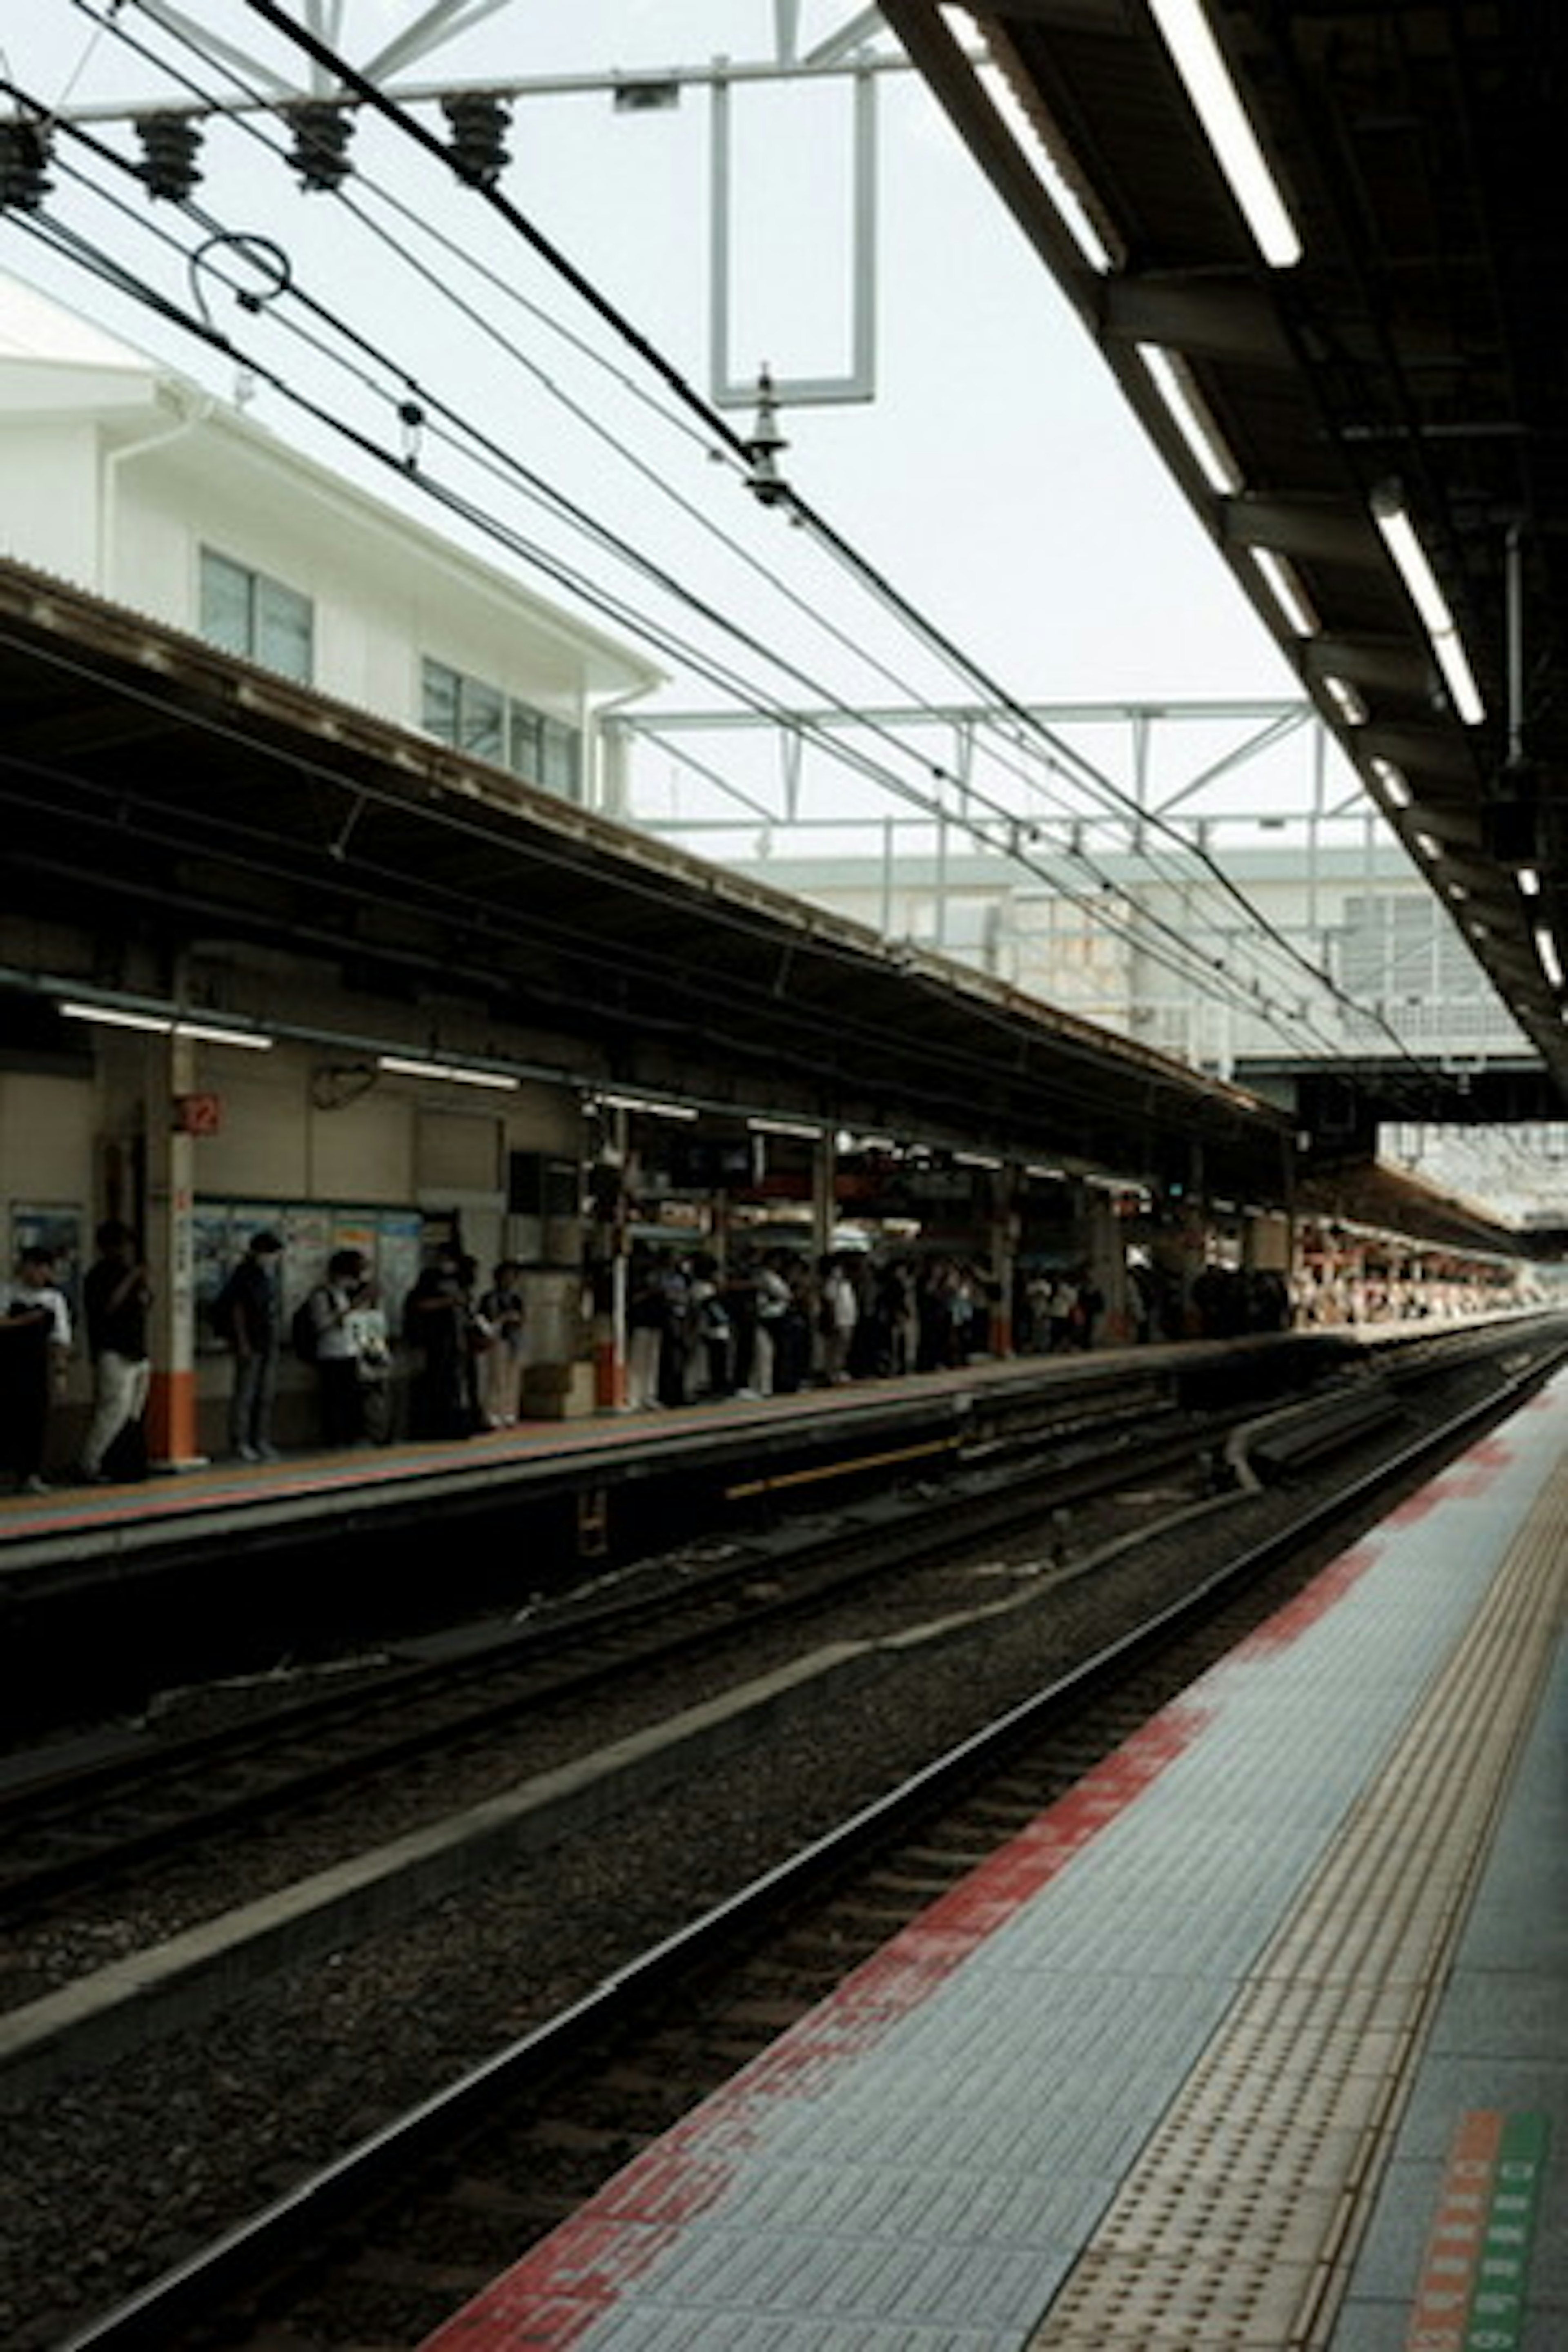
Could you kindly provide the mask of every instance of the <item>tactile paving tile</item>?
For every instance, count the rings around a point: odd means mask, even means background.
[[[1551,1664],[1568,1579],[1568,1550],[1559,1535],[1568,1506],[1568,1464],[1547,1485],[1466,1633],[1241,1992],[1229,2019],[1134,2168],[1030,2342],[1030,2352],[1105,2352],[1179,2345],[1190,2352],[1263,2346],[1306,2352],[1327,2344],[1432,2006],[1441,1987],[1515,1753]]]

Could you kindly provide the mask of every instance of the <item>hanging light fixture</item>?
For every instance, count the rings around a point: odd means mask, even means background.
[[[1459,719],[1468,725],[1479,724],[1487,711],[1451,610],[1409,515],[1399,485],[1389,482],[1373,493],[1370,509],[1428,636],[1434,655]]]

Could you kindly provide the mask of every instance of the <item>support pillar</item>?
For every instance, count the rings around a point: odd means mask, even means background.
[[[992,1183],[988,1253],[995,1297],[991,1316],[991,1350],[997,1358],[1011,1359],[1015,1353],[1015,1267],[1021,1226],[1019,1199],[1023,1180],[1018,1165],[1010,1162],[995,1174]]]
[[[813,1270],[832,1249],[833,1234],[837,1220],[837,1152],[834,1131],[821,1133],[812,1149],[812,1237]]]
[[[202,1465],[196,1391],[194,1213],[196,1139],[179,1115],[181,1099],[195,1094],[197,1047],[195,1040],[174,1036],[149,1045],[146,1065],[145,1231],[142,1237],[153,1296],[150,1316],[149,1344],[153,1367],[146,1422],[149,1458],[161,1468],[180,1470]]]
[[[1103,1301],[1095,1336],[1100,1345],[1125,1345],[1131,1341],[1137,1324],[1130,1298],[1125,1234],[1114,1194],[1100,1187],[1087,1189],[1083,1231],[1086,1246],[1084,1254],[1089,1285]]]
[[[627,1303],[628,1114],[618,1107],[611,1113],[609,1152],[593,1171],[592,1193],[596,1227],[593,1329],[595,1404],[601,1410],[623,1410],[627,1399]]]

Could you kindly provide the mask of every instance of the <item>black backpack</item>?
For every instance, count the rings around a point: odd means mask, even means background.
[[[318,1294],[313,1289],[297,1307],[291,1318],[290,1332],[292,1348],[297,1358],[303,1362],[312,1364],[318,1362],[320,1332],[314,1309],[314,1302]]]

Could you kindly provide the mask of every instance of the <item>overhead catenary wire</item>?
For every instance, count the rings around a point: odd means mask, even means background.
[[[561,401],[580,424],[608,446],[684,514],[767,583],[812,625],[855,656],[934,720],[942,714],[873,654],[861,639],[857,639],[756,556],[755,552],[718,526],[555,384],[510,337],[502,335],[491,321],[459,297],[447,280],[438,278],[401,244],[395,247],[400,263],[410,268],[517,363],[526,369],[552,397]],[[481,272],[495,289],[602,367],[609,363],[496,273],[484,271],[482,261],[471,249],[442,236],[425,215],[405,204],[362,168],[355,174],[362,187],[389,207],[409,230],[432,237],[450,257]],[[1037,768],[1025,769],[993,748],[991,753],[1004,771],[1051,803],[1052,796]],[[1076,751],[1065,746],[1065,757],[1074,762],[1076,784],[1092,792],[1115,791]],[[333,190],[338,201],[385,244],[388,235],[353,202],[350,181]],[[134,41],[118,17],[112,25],[119,38],[146,61],[174,72],[143,43]],[[922,771],[940,785],[952,784],[962,793],[968,788],[965,780],[953,775],[940,763],[923,760]],[[258,121],[248,114],[236,118],[241,128],[275,157],[282,151],[262,132]],[[159,23],[197,56],[204,55],[193,32],[160,18]],[[1076,859],[1102,888],[1114,886],[1088,853],[1079,851]],[[216,103],[207,88],[175,73],[183,87],[205,107]],[[267,120],[270,103],[266,95],[239,80],[241,91]],[[653,414],[684,432],[692,432],[683,418],[654,406]],[[1162,873],[1161,863],[1144,849],[1139,854],[1152,872]],[[72,0],[74,5],[95,22],[100,21],[88,0]],[[1025,740],[1018,749],[1038,760],[1039,749]],[[949,822],[940,805],[930,812],[933,823]],[[1047,776],[1057,762],[1047,754],[1044,763]],[[611,369],[617,383],[629,383],[622,372]],[[704,439],[709,455],[723,455]],[[1057,803],[1069,816],[1073,812],[1059,799]],[[901,742],[892,747],[899,755],[905,755]],[[1070,883],[1058,886],[1070,894]]]
[[[1081,766],[1081,758],[925,614],[800,494],[785,484],[780,502],[879,598],[995,706],[1070,766]],[[488,184],[471,184],[473,193],[497,211],[662,377],[689,408],[735,448],[743,447],[725,420],[499,188]],[[456,169],[449,152],[405,107],[355,70],[337,51],[270,0],[245,0],[247,8],[450,170]],[[1380,1010],[1353,1003],[1332,978],[1255,907],[1245,892],[1204,844],[1174,835],[1183,852],[1193,856],[1248,921],[1318,987],[1385,1034],[1400,1059],[1421,1072],[1426,1068]],[[1142,809],[1110,780],[1097,780],[1135,819],[1166,833],[1173,831],[1160,813]]]
[[[946,660],[958,664],[972,685],[978,680],[994,699],[1000,698],[1017,722],[1026,748],[1034,748],[1028,738],[1039,736],[1047,747],[1046,765],[1048,772],[1054,766],[1069,772],[1077,786],[1107,798],[1119,808],[1132,829],[1131,837],[1142,860],[1156,875],[1162,871],[1160,862],[1150,855],[1143,838],[1148,828],[1170,837],[1180,855],[1195,859],[1227,894],[1230,903],[1242,912],[1259,944],[1286,957],[1294,971],[1306,974],[1317,988],[1324,990],[1363,1018],[1376,1018],[1347,998],[1331,974],[1304,954],[1295,942],[1268,922],[1218,863],[1202,846],[1170,825],[1158,811],[1148,810],[1089,762],[1078,750],[1043,727],[1037,714],[1013,701],[939,631],[934,639]],[[430,133],[403,107],[354,70],[321,39],[269,6],[258,11],[307,50],[319,67],[331,70],[363,101],[394,121],[399,130],[414,137],[449,169],[458,170],[451,150]],[[491,183],[468,183],[479,187],[477,192],[496,202],[509,226],[521,227],[552,268],[563,269],[574,290],[581,290],[583,277],[551,241],[542,237],[510,202],[500,195]],[[812,520],[819,534],[826,536],[839,562],[851,554],[865,572],[864,561],[792,491],[797,520]],[[704,419],[711,435],[730,435],[729,425],[680,379],[685,403]],[[195,34],[178,19],[166,19],[160,13],[154,19],[164,30],[174,34],[205,63],[212,63]],[[601,313],[629,337],[633,348],[645,355],[651,346],[612,305],[598,304]],[[119,36],[150,60],[153,53],[130,39],[118,15],[104,20],[83,0],[73,3],[96,24],[110,24]],[[928,772],[938,783],[952,783],[962,792],[970,789],[965,780],[952,776],[938,764],[928,763]],[[930,636],[931,625],[900,598],[900,616],[908,626],[911,617]],[[185,85],[205,106],[219,106],[211,91],[187,81]],[[1079,851],[1078,857],[1102,887],[1111,887],[1107,877]],[[792,596],[798,609],[803,603],[775,575],[763,572],[781,593]],[[884,600],[898,594],[879,572],[874,574]],[[1041,789],[1038,775],[1012,770],[1035,789]],[[725,544],[758,569],[749,551],[737,549],[733,541],[726,538]],[[251,98],[262,107],[269,103],[265,94],[250,91]],[[820,614],[809,614],[816,626],[827,626]],[[899,685],[883,665],[875,664],[883,677]],[[940,808],[931,813],[937,822],[949,821]],[[677,373],[666,364],[662,372],[668,381]],[[411,217],[406,207],[403,208],[405,218]],[[335,193],[344,201],[341,186]],[[864,658],[865,647],[856,647]],[[375,184],[365,178],[367,188]],[[659,484],[668,494],[668,485]]]
[[[782,721],[787,714],[739,676],[722,673],[692,648],[660,634],[656,625],[499,522],[495,517],[424,471],[413,478],[422,491],[552,578],[559,586],[592,604],[606,617],[700,670],[731,697],[762,716]],[[150,289],[141,289],[127,269],[55,226],[29,223],[30,233],[124,292],[149,299],[161,316],[255,370],[285,398],[382,466],[403,471],[401,458],[246,354],[221,331]],[[1134,940],[1144,954],[1189,985],[1205,985],[1241,1010],[1259,1010],[1242,985],[1196,955],[1181,931],[1157,919],[1148,927],[1164,935],[1164,948],[1147,938],[1144,924],[1121,924],[1104,910],[1093,908],[1096,920]],[[828,745],[836,757],[885,789],[913,801],[912,788],[849,748],[835,742]],[[1080,895],[1062,891],[1083,906]]]
[[[1260,1009],[1257,1000],[1256,986],[1250,993],[1246,988],[1233,983],[1231,974],[1216,969],[1212,961],[1194,956],[1191,943],[1184,934],[1168,926],[1173,945],[1181,961],[1172,966],[1191,984],[1197,985],[1244,1009],[1255,1017],[1260,1017]],[[1366,1007],[1357,1004],[1342,991],[1337,990],[1330,976],[1325,974],[1316,966],[1306,961],[1292,943],[1276,935],[1276,944],[1288,953],[1296,968],[1307,971],[1316,985],[1328,988],[1362,1020],[1376,1019]],[[940,782],[953,783],[963,790],[978,804],[984,805],[990,818],[1004,825],[1011,824],[1015,820],[1015,813],[993,801],[986,801],[971,781],[952,778],[944,772],[928,764],[926,772]],[[1091,901],[1086,901],[1067,884],[1044,861],[1026,859],[1022,862],[1058,889],[1085,908],[1092,919],[1106,920],[1106,909]],[[1229,890],[1233,901],[1246,916],[1256,931],[1261,927],[1262,936],[1268,937],[1269,927],[1261,924],[1258,912],[1228,879],[1221,876]],[[748,694],[743,687],[737,688],[733,680],[721,682],[727,684],[728,690],[740,692],[747,707],[779,719],[787,715],[779,711],[776,702],[759,700],[754,693]],[[1007,702],[1007,707],[1021,726],[1037,730],[1037,723],[1033,715],[1021,707]],[[935,809],[925,803],[925,813],[938,821],[964,824],[965,819],[952,815],[939,805]],[[1085,765],[1071,747],[1055,744],[1053,738],[1053,747],[1067,763],[1080,769]],[[1138,808],[1128,803],[1139,823],[1161,827],[1162,822],[1157,814]],[[423,141],[447,164],[450,161],[446,149],[415,124]],[[860,762],[859,772],[887,786],[890,781],[884,772]],[[1135,929],[1141,945],[1148,951],[1147,929],[1151,919],[1146,914]],[[165,317],[175,317],[176,313],[166,300],[155,300],[154,307],[161,308]],[[1187,856],[1194,854],[1194,845],[1180,836],[1173,835],[1179,846]],[[843,759],[843,748],[836,743],[823,746],[836,758]],[[386,101],[382,110],[390,109],[399,121],[405,110],[397,108],[390,101]],[[450,493],[443,493],[456,512],[464,512],[461,502],[453,499]],[[634,349],[647,351],[646,340],[634,334]],[[723,420],[715,418],[710,411],[705,418],[710,428],[722,424]],[[394,369],[397,363],[386,359],[385,355],[377,353],[379,362]],[[568,266],[569,281],[575,285],[579,275]],[[373,453],[380,462],[385,462],[385,452],[377,449]],[[967,829],[975,832],[977,838],[984,837],[980,827],[971,824]],[[522,551],[532,560],[537,560],[537,551],[524,548]],[[901,787],[900,795],[908,800],[913,798],[907,787]],[[234,346],[226,339],[221,347],[232,353]],[[617,543],[614,533],[601,542],[607,544]],[[483,519],[476,516],[469,510],[468,519],[481,524]],[[296,397],[295,393],[280,384],[287,397]],[[464,421],[462,430],[472,433],[474,429],[470,424]],[[1106,877],[1099,876],[1103,887],[1112,887]],[[690,387],[685,387],[691,402],[697,402],[697,395],[690,394]],[[857,715],[848,711],[840,701],[838,708],[851,717]],[[1122,932],[1125,937],[1133,935],[1133,929],[1130,927]],[[578,593],[584,593],[580,580],[575,583]],[[986,681],[987,690],[994,690],[994,681]],[[803,512],[808,516],[813,511],[803,505]],[[1292,1013],[1291,1019],[1299,1022],[1300,1015]],[[837,541],[838,535],[830,533],[831,539]],[[632,616],[633,625],[637,625],[637,616]],[[711,669],[709,674],[711,679],[717,676]],[[667,578],[663,584],[668,589],[670,584]],[[553,255],[553,248],[548,248],[548,241],[544,241],[548,249]],[[922,805],[918,798],[912,804]],[[1163,961],[1167,959],[1156,957],[1155,961]],[[717,617],[710,613],[708,617],[711,620]],[[1157,926],[1160,919],[1154,917],[1153,920]],[[826,532],[829,528],[824,524],[822,528]],[[128,282],[121,277],[121,284]],[[970,675],[976,674],[971,667]],[[840,550],[844,543],[837,541]],[[1220,982],[1215,988],[1215,977]],[[590,525],[594,530],[603,528]],[[1111,792],[1118,789],[1110,785]],[[814,518],[820,523],[821,518]],[[1110,927],[1115,929],[1112,921]]]
[[[1047,744],[1056,757],[1077,766],[1081,757],[951,638],[792,487],[784,485],[782,502],[884,604],[1020,726]],[[739,454],[747,446],[726,420],[504,193],[491,184],[469,184],[474,194],[498,212],[633,350],[647,361],[685,405]],[[248,10],[309,55],[313,62],[453,172],[456,168],[450,152],[405,107],[353,68],[341,54],[271,0],[244,0]],[[1179,836],[1182,849],[1194,856],[1238,907],[1321,987],[1337,985],[1257,909],[1211,852]],[[1166,822],[1158,813],[1141,810],[1107,778],[1099,782],[1145,823],[1167,831]]]
[[[760,717],[800,725],[775,699],[764,697],[736,673],[723,671],[685,642],[676,640],[647,619],[500,523],[497,518],[424,470],[412,478],[424,492],[552,577],[557,584],[594,604],[602,614],[689,665]],[[232,337],[137,279],[124,267],[56,225],[30,223],[31,232],[131,296],[147,301],[158,314],[262,378],[287,399],[382,465],[406,470],[401,458],[353,428],[236,344]],[[1258,1013],[1257,1001],[1235,977],[1200,956],[1179,928],[1143,913],[1136,922],[1123,922],[1061,881],[1042,862],[1021,852],[1016,857],[1099,923],[1136,943],[1143,953],[1189,985],[1203,987],[1230,1002],[1236,1009]],[[905,782],[837,739],[802,726],[838,761],[929,814],[928,803]],[[969,786],[970,794],[999,823],[1010,823],[1010,813]],[[100,149],[122,170],[131,169],[111,150]],[[154,225],[154,232],[184,255],[184,249]],[[1164,938],[1165,953],[1152,942],[1151,930]],[[858,715],[840,702],[838,715],[853,719]],[[90,133],[76,132],[85,143],[98,147]],[[733,635],[733,622],[723,622]]]

